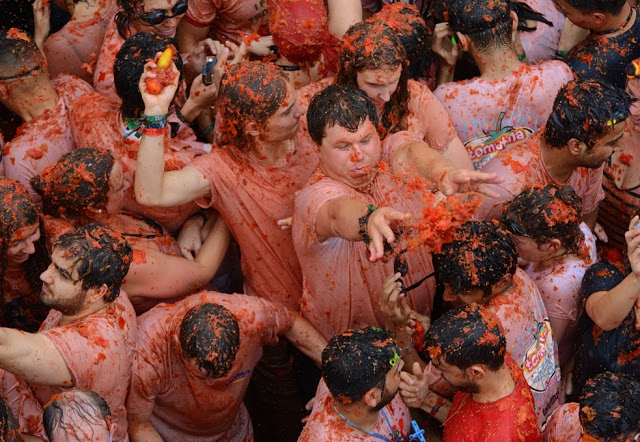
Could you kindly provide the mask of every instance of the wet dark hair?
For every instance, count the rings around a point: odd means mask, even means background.
[[[30,34],[17,28],[11,28],[7,29],[0,29],[0,77],[7,77],[25,74],[37,66],[44,67],[44,57]]]
[[[393,29],[396,33],[405,50],[406,55],[409,62],[408,71],[408,78],[417,79],[425,77],[428,73],[426,71],[433,61],[433,53],[431,52],[432,40],[432,34],[426,24],[424,19],[415,5],[401,2],[397,2],[388,5],[384,5],[382,9],[367,21],[379,21],[383,22]]]
[[[503,225],[514,234],[530,237],[538,244],[543,244],[555,239],[560,240],[562,245],[567,248],[569,253],[577,253],[584,236],[580,228],[582,220],[582,202],[571,186],[558,186],[549,184],[545,186],[535,186],[524,190],[511,201],[504,206],[501,220]]]
[[[110,183],[109,182],[110,176],[115,160],[110,152],[102,149],[92,148],[83,148],[66,153],[53,165],[46,168],[41,175],[31,178],[31,184],[35,191],[42,195],[44,212],[53,216],[76,216],[83,215],[88,208],[102,209],[106,207]]]
[[[106,400],[96,392],[89,390],[73,389],[54,395],[44,408],[43,419],[45,431],[50,440],[53,440],[53,432],[56,427],[60,428],[70,438],[75,438],[78,440],[85,440],[77,438],[76,431],[79,425],[98,425],[103,424],[110,430],[112,413]]]
[[[589,149],[596,143],[598,139],[613,129],[613,123],[618,124],[626,120],[629,115],[630,97],[624,90],[606,83],[593,80],[573,80],[566,84],[559,92],[554,102],[552,112],[547,121],[544,136],[546,143],[553,147],[561,148],[567,145],[571,139],[575,139],[586,144]]]
[[[491,371],[496,371],[503,366],[506,348],[506,340],[501,328],[499,319],[477,304],[473,303],[447,312],[435,321],[425,335],[425,342],[428,353],[422,356],[429,360],[442,357],[445,362],[462,370],[476,364],[486,365]]]
[[[220,130],[220,138],[221,144],[233,144],[237,149],[245,150],[252,146],[253,138],[246,131],[246,124],[252,121],[260,125],[264,124],[268,118],[275,114],[286,98],[289,85],[288,78],[284,72],[273,64],[254,61],[247,61],[230,67],[222,81],[218,101],[218,106],[222,119]]]
[[[66,258],[75,260],[73,267],[78,273],[79,279],[82,283],[82,289],[86,291],[91,288],[98,288],[106,283],[108,290],[104,297],[105,302],[113,302],[119,296],[121,284],[129,269],[133,254],[129,243],[117,232],[97,223],[93,223],[79,228],[72,232],[63,235],[54,243],[54,248],[63,250]]]
[[[601,11],[606,12],[612,14],[616,14],[620,12],[627,0],[566,0],[567,3],[572,6],[584,13],[587,13],[597,11]]]
[[[619,284],[624,280],[624,276],[614,264],[604,261],[600,261],[590,266],[586,271],[582,280],[581,286],[581,290],[583,298],[587,298],[594,293],[602,291],[609,291]]]
[[[408,104],[409,98],[407,60],[404,48],[397,34],[387,25],[381,22],[360,22],[350,27],[343,37],[343,46],[340,56],[338,71],[336,77],[336,83],[349,85],[357,87],[357,74],[362,71],[389,67],[393,68],[402,67],[402,71],[397,88],[389,100],[384,106],[378,127],[378,131],[382,140],[389,134],[405,129],[408,112]]]
[[[473,289],[482,289],[484,297],[490,296],[493,285],[500,281],[506,275],[515,273],[517,265],[517,253],[516,248],[509,234],[495,226],[491,222],[469,221],[463,225],[456,233],[453,241],[444,244],[440,252],[432,257],[438,282],[448,284],[455,295]]]
[[[322,376],[328,388],[333,396],[344,403],[352,403],[360,400],[368,390],[381,385],[398,358],[399,350],[395,342],[386,331],[376,327],[369,327],[360,329],[347,331],[332,337],[322,353]]]
[[[526,19],[534,20],[552,26],[553,24],[542,15],[523,3],[503,0],[496,0],[489,2],[482,0],[456,0],[448,6],[449,24],[453,32],[459,32],[467,36],[473,43],[476,49],[480,51],[497,48],[511,44],[513,19],[509,13],[513,10],[518,15],[518,31],[532,31],[536,28],[527,27]]]
[[[179,333],[179,339],[184,358],[195,358],[199,367],[206,371],[208,376],[215,378],[220,378],[228,375],[232,368],[240,345],[240,332],[237,318],[228,309],[221,305],[210,303],[206,303],[190,309],[185,315],[181,323]]]
[[[338,125],[345,128],[351,132],[356,132],[362,123],[369,119],[375,126],[379,122],[374,102],[363,91],[350,85],[333,84],[329,86],[322,91],[313,96],[307,111],[307,119],[309,135],[316,144],[320,145],[328,128]]]
[[[142,32],[136,34],[125,41],[116,56],[113,69],[114,75],[114,83],[118,96],[122,99],[121,110],[123,118],[138,118],[144,109],[144,104],[139,89],[139,81],[144,71],[144,67],[148,60],[153,60],[158,52],[162,52],[170,46],[177,47],[175,39],[157,35],[153,35],[147,32]],[[180,81],[183,77],[183,65],[182,60],[176,50],[173,57],[173,61],[180,74]]]
[[[4,299],[5,291],[4,281],[7,269],[7,256],[12,235],[18,230],[39,223],[40,239],[34,243],[35,250],[24,264],[25,273],[34,296],[29,305],[39,304],[39,295],[42,285],[40,274],[46,270],[50,263],[49,255],[46,248],[46,236],[43,222],[40,217],[40,210],[37,204],[33,201],[26,188],[19,182],[8,178],[0,177],[0,205],[2,209],[0,213],[0,264],[0,299]],[[5,302],[0,302],[2,318],[6,317]]]
[[[9,406],[3,398],[0,398],[0,440],[4,442],[16,442],[24,440],[20,431],[20,427],[15,419]]]
[[[579,416],[584,432],[593,437],[604,438],[604,441],[613,441],[626,440],[640,431],[640,384],[636,379],[629,375],[604,372],[587,381],[584,387],[583,392],[579,400],[580,406]]]
[[[121,38],[126,39],[131,36],[132,31],[130,26],[132,20],[136,20],[139,15],[143,12],[144,4],[144,0],[117,0],[119,7],[119,9],[115,16],[116,27]]]

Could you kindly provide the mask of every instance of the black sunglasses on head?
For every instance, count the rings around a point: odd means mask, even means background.
[[[159,10],[151,12],[141,14],[138,18],[143,21],[151,25],[158,25],[162,23],[166,20],[186,13],[188,8],[188,4],[187,0],[181,0],[171,9],[172,15],[168,15],[167,10]]]

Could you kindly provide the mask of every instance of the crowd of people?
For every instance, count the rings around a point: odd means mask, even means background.
[[[634,0],[4,0],[0,6],[0,440],[191,441],[579,441],[638,440],[640,431],[640,104],[640,18]]]

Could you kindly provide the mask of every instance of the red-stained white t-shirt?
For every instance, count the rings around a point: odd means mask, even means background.
[[[120,102],[120,98],[117,94],[114,84],[113,67],[117,53],[125,40],[119,35],[116,24],[114,15],[106,29],[93,74],[93,86],[96,91],[100,93],[108,96]]]
[[[506,151],[502,151],[482,168],[482,172],[495,173],[499,176],[505,178],[503,182],[497,185],[487,185],[488,189],[498,194],[498,198],[490,198],[485,196],[482,204],[477,213],[479,219],[500,219],[503,205],[512,200],[526,188],[538,185],[554,184],[559,186],[568,185],[572,187],[576,193],[582,200],[582,213],[587,214],[593,212],[604,197],[604,192],[602,187],[603,173],[603,166],[593,169],[581,167],[575,168],[567,180],[563,183],[557,182],[550,174],[542,158],[540,143],[544,128],[532,135],[524,141]]]
[[[559,61],[548,61],[536,66],[523,65],[511,74],[500,80],[486,81],[478,77],[468,80],[441,84],[433,93],[440,100],[451,119],[459,137],[467,150],[477,171],[499,152],[509,148],[544,126],[551,112],[556,95],[562,86],[573,79],[572,71],[566,64]]]
[[[242,42],[242,37],[256,33],[268,24],[269,16],[268,2],[264,0],[190,0],[188,10],[184,19],[195,26],[202,27],[210,27],[210,37],[216,40],[224,42],[228,40],[238,43]]]
[[[340,417],[334,407],[334,400],[323,378],[319,384],[316,393],[314,406],[310,416],[298,440],[300,442],[340,442],[347,441],[374,442],[380,439],[367,434],[359,434]],[[411,417],[409,410],[398,393],[391,402],[383,408],[379,415],[378,421],[370,432],[379,434],[391,440],[396,440],[392,437],[402,438],[398,440],[407,440],[411,429]]]
[[[583,310],[583,298],[581,294],[581,284],[585,271],[597,260],[596,243],[595,236],[586,224],[582,223],[580,227],[585,237],[584,249],[586,255],[584,259],[577,257],[562,262],[555,266],[538,271],[535,270],[535,263],[531,263],[526,267],[526,271],[538,287],[548,314],[550,318],[569,321],[562,340],[558,344],[561,365],[564,366],[573,353],[578,331],[578,322]]]
[[[543,431],[543,437],[546,442],[582,442],[583,428],[580,421],[579,413],[580,403],[570,402],[572,403],[566,403],[561,406],[553,413]]]
[[[47,38],[44,51],[47,59],[49,74],[53,77],[60,73],[72,74],[90,83],[93,81],[93,70],[100,51],[107,26],[114,16],[118,9],[117,0],[102,0],[101,10],[96,12],[93,18],[80,22],[72,18],[64,27]]]
[[[519,36],[529,64],[537,64],[545,60],[552,60],[555,58],[561,33],[565,22],[565,17],[557,8],[552,0],[523,0],[523,3],[527,4],[535,11],[543,14],[545,18],[551,22],[553,26],[549,26],[543,23],[537,23],[536,30],[529,32],[519,32]]]
[[[378,301],[384,280],[393,273],[393,261],[371,263],[367,257],[367,248],[364,242],[353,242],[337,237],[332,237],[320,242],[316,230],[317,215],[322,207],[333,199],[347,197],[377,207],[392,207],[401,212],[413,214],[417,219],[421,218],[425,203],[420,196],[422,192],[409,192],[386,171],[379,171],[370,193],[361,193],[346,184],[329,178],[319,168],[296,197],[292,229],[294,243],[303,273],[303,287],[301,309],[302,314],[328,339],[345,330],[374,325],[383,326],[384,320],[379,309]],[[410,271],[404,280],[407,287],[433,272],[430,254],[421,246],[414,251],[405,254]],[[407,297],[410,306],[421,314],[430,315],[433,302],[434,284],[431,278],[420,287],[410,292]],[[382,159],[388,163],[395,149],[407,141],[408,132],[399,132],[387,138],[384,144]]]
[[[18,425],[21,432],[34,435],[46,441],[46,436],[43,424],[43,408],[35,398],[32,391],[25,382],[11,373],[0,369],[0,393],[2,398],[10,409]]]
[[[120,104],[106,96],[98,93],[92,93],[79,100],[76,107],[70,116],[73,135],[78,148],[91,147],[100,147],[108,150],[122,163],[125,181],[129,186],[124,195],[124,210],[144,215],[156,221],[171,232],[176,232],[198,207],[195,203],[189,203],[174,207],[153,207],[143,206],[136,201],[134,191],[135,172],[140,141],[134,137],[130,137],[125,140],[121,126]],[[168,131],[165,140],[165,171],[178,170],[185,166],[196,157],[205,153],[203,144],[195,141],[195,136],[188,138],[169,138]]]
[[[202,207],[214,207],[225,220],[240,247],[242,271],[245,278],[244,290],[247,295],[263,297],[273,302],[279,302],[298,312],[302,286],[302,273],[293,245],[291,230],[283,230],[277,225],[277,221],[292,216],[294,198],[297,191],[301,189],[318,164],[317,146],[299,134],[295,139],[296,149],[284,166],[265,166],[246,154],[231,146],[213,149],[211,153],[195,159],[189,166],[201,171],[210,183],[210,197],[202,198],[197,201]]]
[[[253,440],[250,419],[242,401],[254,369],[262,355],[262,346],[276,343],[279,336],[291,328],[295,319],[293,313],[286,308],[255,297],[237,294],[229,295],[212,292],[200,292],[174,304],[160,304],[138,318],[138,341],[131,388],[127,402],[127,410],[131,413],[152,413],[151,424],[166,441]],[[182,320],[189,309],[207,303],[223,305],[236,317],[240,332],[240,345],[232,369],[228,375],[219,379],[197,377],[189,371],[182,357],[178,335]]]
[[[3,153],[4,173],[6,177],[14,179],[24,184],[35,202],[40,202],[41,198],[32,188],[29,181],[32,177],[38,175],[47,167],[55,163],[64,154],[76,148],[72,135],[69,117],[78,102],[80,97],[93,91],[90,85],[74,76],[66,75],[61,75],[50,81],[59,96],[59,101],[53,109],[45,111],[42,115],[21,125],[18,129],[15,137],[4,146]]]
[[[47,337],[56,348],[64,360],[72,376],[72,387],[94,391],[106,399],[112,412],[113,422],[118,425],[113,440],[128,440],[125,401],[131,376],[136,339],[136,320],[134,310],[126,294],[122,290],[117,299],[102,310],[64,325],[59,325],[63,314],[52,309],[39,332]],[[31,385],[39,404],[45,405],[54,394],[65,391],[65,387]]]

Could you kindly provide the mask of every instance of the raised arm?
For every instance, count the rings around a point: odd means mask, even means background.
[[[634,224],[640,220],[639,216],[635,216],[630,222],[629,229],[625,234],[628,250],[628,259],[632,268],[632,272],[619,284],[611,290],[593,293],[586,301],[585,310],[594,323],[604,330],[611,330],[617,328],[627,316],[633,307],[640,304],[640,229],[634,229]],[[639,310],[636,309],[636,316]]]
[[[131,265],[122,287],[129,297],[134,305],[143,299],[169,299],[187,295],[203,286],[213,278],[223,259],[231,238],[231,235],[224,220],[218,216],[213,227],[199,251],[194,262],[182,257],[167,255],[155,249],[138,249],[135,253],[142,257],[138,262],[134,261]]]
[[[296,312],[294,324],[284,335],[290,342],[304,354],[314,361],[316,365],[321,366],[321,356],[323,349],[327,346],[327,341],[312,324]]]
[[[484,187],[485,184],[500,184],[504,179],[492,173],[486,173],[454,167],[442,154],[431,148],[423,141],[414,140],[404,142],[395,150],[391,160],[391,166],[394,172],[403,173],[410,172],[415,169],[419,175],[431,181],[437,185],[440,191],[447,195],[470,190],[474,190],[492,197],[497,197],[495,193]]]
[[[207,179],[194,168],[186,167],[180,170],[164,173],[164,149],[165,137],[163,133],[147,133],[143,132],[137,159],[135,178],[135,193],[137,201],[142,205],[170,207],[190,202],[200,197],[210,195],[210,188]],[[168,114],[169,107],[178,85],[179,77],[175,76],[173,83],[163,88],[159,94],[151,94],[147,91],[146,79],[155,77],[149,70],[155,68],[155,62],[149,62],[145,67],[145,71],[141,77],[139,85],[141,93],[145,106],[144,116],[156,116]],[[177,74],[177,70],[172,62],[170,68]]]
[[[384,240],[390,243],[394,243],[395,237],[391,225],[397,222],[409,219],[412,215],[387,207],[379,208],[371,212],[367,219],[365,219],[370,209],[364,202],[346,197],[340,197],[329,201],[320,208],[316,220],[316,233],[321,242],[330,237],[339,237],[351,241],[360,241],[364,239],[361,233],[361,217],[365,233],[370,239],[368,246],[370,254],[370,260],[374,262],[384,256]]]
[[[61,354],[49,339],[44,334],[33,334],[7,328],[0,328],[0,367],[29,383],[44,385],[72,387],[73,383],[71,374]]]

